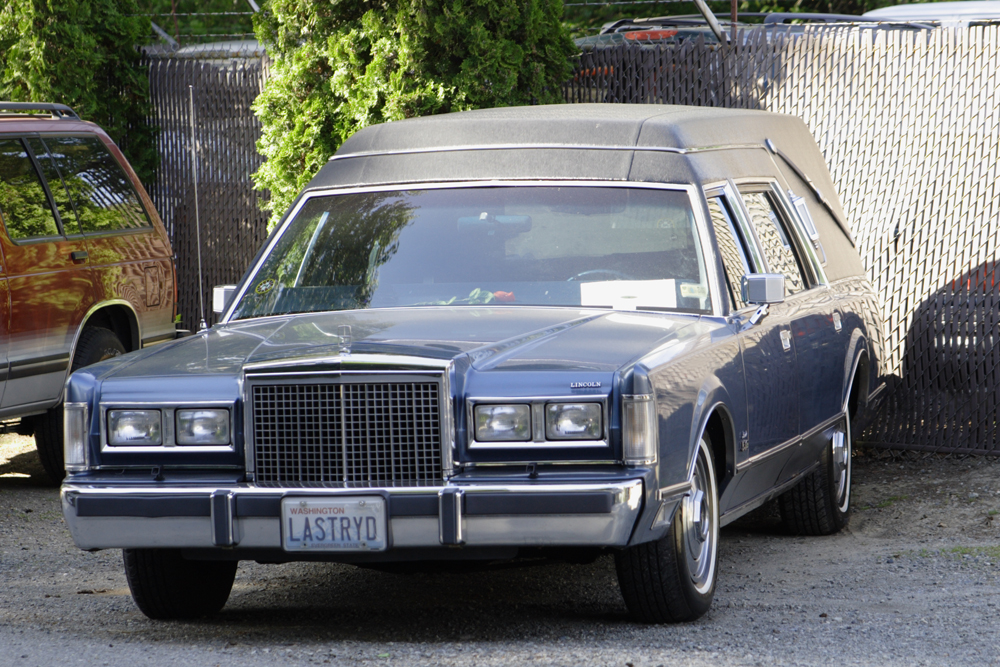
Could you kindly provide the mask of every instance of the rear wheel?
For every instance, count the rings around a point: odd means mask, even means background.
[[[159,620],[196,618],[218,612],[223,608],[230,594],[238,565],[238,561],[193,561],[184,559],[179,550],[159,549],[124,549],[123,554],[126,576],[135,603],[146,617]]]
[[[709,610],[715,592],[719,530],[718,494],[710,443],[703,437],[698,450],[692,492],[684,499],[676,512],[669,530],[660,540],[630,547],[616,554],[616,566],[620,588],[628,609],[638,620],[654,623],[694,621]]]
[[[63,409],[61,404],[35,418],[34,426],[36,447],[42,465],[48,476],[55,484],[59,484],[65,476],[63,442]],[[126,353],[125,348],[115,333],[105,328],[88,326],[83,328],[78,341],[71,371]]]
[[[820,466],[779,498],[782,522],[790,532],[803,535],[826,535],[836,533],[848,525],[850,517],[851,471],[852,441],[851,421],[848,413],[842,422],[831,434],[830,442],[824,447]]]

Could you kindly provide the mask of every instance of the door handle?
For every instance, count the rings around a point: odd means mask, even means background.
[[[85,261],[89,256],[88,252],[84,250],[79,251],[75,251],[71,252],[71,258],[74,262]]]

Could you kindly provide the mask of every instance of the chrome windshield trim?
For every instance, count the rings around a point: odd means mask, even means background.
[[[313,198],[334,195],[441,189],[509,187],[612,187],[676,191],[687,192],[693,208],[701,244],[708,242],[706,221],[695,205],[698,195],[694,184],[621,181],[547,179],[543,180],[491,180],[451,182],[384,184],[367,186],[318,188],[304,192],[282,220],[279,227],[271,236],[254,264],[237,287],[229,304],[219,320],[219,324],[231,323],[231,317],[250,285],[254,282],[261,267],[301,209]],[[718,301],[717,277],[713,278],[715,272],[706,269],[710,274],[710,297],[713,303]],[[260,317],[289,317],[287,313]]]

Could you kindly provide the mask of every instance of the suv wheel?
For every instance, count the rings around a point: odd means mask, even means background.
[[[134,600],[141,612],[151,619],[190,619],[216,613],[224,606],[230,594],[238,565],[238,561],[196,561],[184,559],[179,550],[161,549],[123,549],[123,557],[126,576]]]
[[[59,484],[65,475],[63,441],[63,409],[61,403],[35,419],[35,435],[36,447],[43,467],[53,483]],[[87,326],[82,330],[75,352],[71,372],[106,359],[125,354],[125,348],[115,333],[106,328]]]

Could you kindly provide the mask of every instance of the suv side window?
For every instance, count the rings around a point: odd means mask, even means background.
[[[55,165],[47,147],[39,137],[29,137],[24,139],[33,153],[48,185],[51,194],[57,208],[64,232],[68,235],[79,234],[80,230],[77,222],[77,218],[71,201],[62,179]]]
[[[724,269],[732,307],[735,311],[744,308],[748,305],[742,298],[741,285],[742,276],[753,272],[751,261],[748,257],[742,241],[730,213],[722,197],[708,197],[708,207]]]
[[[62,236],[43,184],[25,146],[20,139],[0,139],[0,213],[10,238],[16,240]]]
[[[766,192],[740,192],[741,196],[749,214],[750,220],[761,246],[762,251],[771,271],[784,274],[786,297],[801,291],[807,287],[801,267],[793,249],[789,233],[770,194]]]
[[[60,171],[74,203],[80,227],[84,233],[97,233],[148,228],[151,224],[135,190],[126,174],[97,136],[48,136],[43,139]]]

